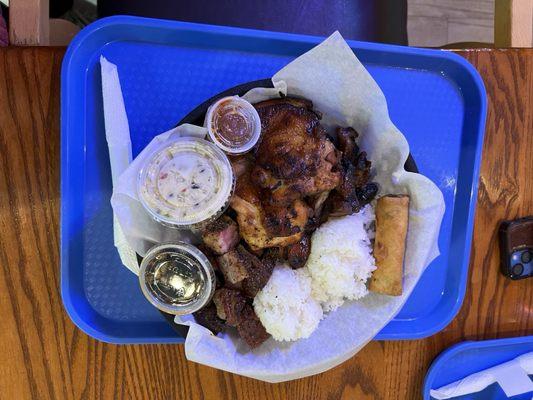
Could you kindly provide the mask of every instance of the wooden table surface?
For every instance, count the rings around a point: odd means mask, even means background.
[[[186,361],[182,345],[150,345],[120,346],[105,344],[92,339],[75,327],[63,309],[59,291],[59,176],[60,172],[59,91],[60,64],[65,49],[53,48],[8,48],[0,51],[0,351],[0,398],[5,399],[216,399],[220,398],[233,399],[416,399],[420,397],[424,376],[434,357],[449,346],[464,340],[497,338],[533,334],[533,279],[512,282],[500,275],[496,225],[498,220],[533,215],[533,50],[483,50],[458,52],[477,67],[485,81],[489,104],[468,285],[463,305],[455,320],[443,331],[427,339],[412,341],[372,342],[349,361],[321,375],[281,384],[268,384],[226,373]]]

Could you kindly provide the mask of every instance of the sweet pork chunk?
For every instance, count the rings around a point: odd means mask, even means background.
[[[254,255],[249,252],[241,245],[235,249],[219,257],[218,260],[219,266],[224,276],[226,284],[229,287],[242,290],[245,295],[252,298],[266,285],[272,273],[272,265],[263,263]]]
[[[213,297],[213,301],[216,307],[216,313],[219,318],[226,321],[227,324],[231,326],[237,326],[242,319],[242,314],[246,304],[247,306],[245,297],[237,290],[224,288],[216,290],[216,291]]]
[[[239,241],[239,233],[237,224],[229,217],[224,215],[219,218],[210,224],[203,230],[202,237],[204,244],[212,251],[216,254],[221,255],[226,253],[234,248]]]
[[[197,311],[193,314],[197,323],[205,327],[211,331],[215,335],[225,330],[225,324],[222,318],[217,315],[217,309],[213,303],[212,303],[207,306]]]
[[[370,175],[371,163],[367,158],[366,153],[360,150],[356,142],[358,134],[353,128],[349,127],[346,128],[340,127],[336,131],[336,138],[337,144],[342,153],[342,158],[341,167],[342,177],[339,185],[333,190],[324,203],[323,212],[320,216],[320,220],[325,221],[329,216],[338,217],[351,214],[358,211],[367,204],[373,200],[379,189],[377,184],[370,181]]]
[[[271,336],[268,334],[255,313],[252,306],[247,303],[245,298],[239,291],[231,289],[224,288],[216,291],[213,300],[216,307],[218,318],[226,321],[226,324],[237,328],[239,335],[251,348],[256,348]]]
[[[228,287],[236,289],[242,289],[243,281],[248,277],[247,258],[240,253],[237,248],[217,258],[219,267],[223,274],[224,275],[225,283]]]
[[[243,292],[251,298],[255,297],[260,290],[267,284],[273,271],[273,265],[263,264],[257,257],[253,256],[252,267],[249,271],[249,275],[247,279],[243,282]]]
[[[237,329],[240,336],[252,349],[257,347],[267,340],[270,336],[266,331],[256,314],[251,305],[247,305],[243,311],[241,323],[237,325]]]

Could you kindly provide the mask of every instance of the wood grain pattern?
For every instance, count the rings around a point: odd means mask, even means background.
[[[96,342],[74,327],[62,308],[59,292],[59,74],[63,49],[45,48],[9,49],[0,51],[0,140],[0,334],[3,358],[0,364],[0,399],[240,399],[419,399],[425,372],[435,356],[450,345],[466,339],[484,339],[533,334],[533,287],[531,279],[512,283],[498,272],[497,220],[533,214],[533,160],[530,153],[533,146],[533,50],[487,50],[458,52],[477,66],[484,79],[489,97],[489,108],[468,287],[463,307],[454,321],[440,333],[424,340],[395,342],[372,342],[346,363],[318,376],[281,384],[268,384],[236,376],[186,361],[182,346],[160,345],[117,346]]]

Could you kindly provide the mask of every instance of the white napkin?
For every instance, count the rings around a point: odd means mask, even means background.
[[[528,375],[533,375],[533,352],[529,352],[518,357],[510,361],[470,375],[460,380],[435,390],[430,390],[430,395],[437,400],[447,399],[481,391],[490,385],[497,382],[508,397],[526,393],[533,392],[533,383]]]
[[[102,85],[103,104],[106,135],[109,151],[113,186],[118,182],[118,178],[126,169],[131,162],[132,158],[132,152],[129,127],[116,65],[109,62],[101,55],[100,60],[101,65]],[[135,252],[129,245],[122,229],[115,215],[113,217],[114,239],[114,244],[118,251],[122,263],[133,272],[138,270],[138,265]]]
[[[182,240],[189,242],[194,239],[193,233],[186,231],[180,231],[160,225],[147,214],[139,201],[136,188],[136,182],[143,160],[148,156],[164,141],[181,136],[195,136],[204,137],[207,132],[204,128],[186,124],[170,130],[155,137],[143,151],[132,161],[132,153],[129,127],[117,67],[102,56],[100,60],[101,66],[104,116],[106,133],[109,151],[112,174],[113,194],[111,201],[114,213],[114,242],[123,264],[133,272],[138,275],[139,269],[136,253],[143,255],[155,244],[167,241]]]

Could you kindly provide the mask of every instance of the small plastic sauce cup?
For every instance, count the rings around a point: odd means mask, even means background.
[[[198,248],[183,242],[167,243],[155,246],[149,250],[142,261],[139,276],[139,282],[143,293],[150,303],[160,310],[170,314],[179,315],[191,314],[205,306],[212,298],[216,284],[216,277],[212,266],[205,255]]]
[[[205,126],[207,127],[210,140],[227,153],[233,155],[242,154],[251,150],[258,141],[261,133],[261,122],[258,113],[251,103],[237,96],[231,96],[222,98],[210,106],[206,114]]]
[[[227,208],[234,189],[235,181],[233,171],[228,158],[219,148],[212,143],[205,140],[193,137],[183,137],[166,142],[147,158],[139,174],[137,185],[139,199],[147,212],[157,221],[165,225],[179,229],[196,229],[218,218]]]

